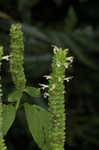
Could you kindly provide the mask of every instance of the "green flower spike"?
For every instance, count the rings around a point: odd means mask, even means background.
[[[50,114],[49,114],[51,125],[50,123],[49,132],[49,137],[51,150],[64,150],[65,134],[65,122],[66,118],[64,104],[64,89],[65,71],[66,67],[67,69],[68,63],[67,56],[68,50],[64,50],[64,51],[60,48],[54,47],[54,55],[52,65],[52,73],[50,78],[49,79],[49,110]]]
[[[2,130],[2,120],[3,122],[2,114],[3,110],[2,105],[2,86],[0,82],[0,149],[1,150],[7,150],[7,149],[4,142]],[[1,70],[1,63],[3,52],[3,48],[4,47],[0,46],[0,72]],[[1,81],[1,75],[0,77],[0,81]]]
[[[10,43],[11,53],[10,66],[10,70],[12,75],[12,79],[16,87],[16,89],[17,89],[21,90],[25,88],[26,81],[24,72],[23,63],[24,58],[23,55],[24,49],[23,38],[23,34],[21,30],[21,26],[20,24],[16,24],[15,26],[13,23],[10,29],[10,35],[11,39]]]

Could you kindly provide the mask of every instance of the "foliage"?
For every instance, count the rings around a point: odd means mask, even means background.
[[[24,106],[26,117],[29,128],[30,131],[34,139],[38,145],[42,150],[47,150],[47,149],[49,150],[50,149],[49,145],[48,134],[48,127],[50,122],[49,121],[49,112],[48,112],[44,109],[43,108],[36,105],[30,105],[25,103]]]
[[[2,112],[0,112],[0,126],[2,122],[2,118],[4,119],[2,129],[0,129],[1,137],[1,145],[2,150],[3,150],[7,149],[4,146],[3,136],[5,136],[12,125],[15,119],[17,111],[20,109],[20,105],[24,106],[26,117],[27,122],[29,127],[29,129],[34,139],[40,148],[44,150],[55,150],[59,149],[62,150],[64,149],[65,135],[65,119],[64,98],[64,92],[65,68],[67,69],[69,65],[72,60],[72,57],[67,57],[67,53],[66,49],[64,52],[61,48],[55,47],[54,48],[54,54],[52,66],[52,70],[51,79],[49,82],[49,90],[48,94],[49,98],[49,111],[46,110],[39,106],[35,105],[31,105],[27,103],[20,104],[22,97],[22,96],[24,92],[28,94],[33,97],[41,96],[40,95],[40,90],[41,89],[32,87],[26,86],[26,80],[24,72],[23,63],[23,51],[24,47],[23,40],[23,35],[21,29],[21,25],[19,24],[12,24],[10,31],[11,51],[9,56],[8,56],[4,56],[3,59],[5,59],[9,60],[10,56],[10,70],[12,76],[12,80],[15,86],[15,90],[11,93],[8,96],[8,103],[11,103],[6,105],[5,104],[1,105]],[[41,83],[43,89],[45,89],[46,85],[42,84]],[[68,82],[69,78],[68,79],[66,78]],[[1,54],[2,56],[2,52],[1,50]]]
[[[16,110],[14,106],[10,104],[8,105],[3,104],[3,110],[2,114],[3,120],[3,127],[2,132],[3,130],[3,136],[5,136],[12,125],[15,119],[16,114]]]
[[[8,36],[10,25],[14,23],[20,22],[23,27],[24,36],[25,52],[25,58],[24,62],[25,68],[25,73],[27,80],[27,85],[30,86],[34,85],[37,86],[37,83],[42,81],[46,82],[42,75],[51,73],[51,66],[52,54],[51,45],[56,45],[63,48],[70,48],[70,53],[75,56],[74,60],[73,67],[68,70],[68,74],[73,73],[74,79],[67,88],[68,92],[68,108],[67,112],[68,114],[67,118],[68,130],[67,129],[68,143],[75,149],[88,149],[92,150],[99,147],[98,140],[97,136],[99,136],[97,127],[99,123],[98,114],[98,103],[99,96],[98,92],[99,86],[99,69],[98,65],[99,61],[98,57],[99,49],[99,15],[98,11],[99,1],[81,0],[74,0],[76,1],[68,0],[45,0],[41,1],[37,0],[24,0],[14,1],[10,0],[6,1],[0,1],[1,10],[0,8],[0,44],[3,44],[5,47],[5,53],[10,52],[9,43],[9,36]],[[6,65],[3,66],[7,70],[3,72],[2,81],[6,88],[3,87],[7,96],[8,91],[13,91],[16,89],[12,89],[11,79],[8,80],[9,71],[8,68],[8,62],[6,67]],[[40,98],[30,97],[24,92],[21,103],[29,98],[29,102],[33,104],[37,104],[47,109],[47,102]],[[17,137],[20,133],[20,128],[18,133],[17,131]],[[17,117],[21,118],[21,114]],[[92,117],[92,121],[88,118]],[[27,137],[30,137],[28,133]],[[31,149],[30,147],[25,149]]]

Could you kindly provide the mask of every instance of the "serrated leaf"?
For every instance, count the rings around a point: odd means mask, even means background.
[[[49,117],[49,115],[48,111],[47,111],[41,107],[36,105],[32,105],[25,103],[24,105],[26,117],[29,129],[35,141],[41,149],[46,150],[50,150],[49,146],[48,133],[49,119],[48,115]]]
[[[13,123],[15,119],[16,113],[16,108],[12,105],[11,104],[7,105],[3,104],[3,111],[2,115],[3,119],[3,136],[7,134],[8,131]]]
[[[39,97],[40,95],[40,88],[28,87],[26,87],[24,91],[28,94],[33,97]]]
[[[14,91],[10,94],[8,96],[8,102],[16,102],[20,100],[22,96],[22,92],[18,90]]]

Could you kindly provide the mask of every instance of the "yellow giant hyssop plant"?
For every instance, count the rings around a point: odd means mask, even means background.
[[[21,99],[24,92],[33,97],[37,97],[38,95],[40,98],[40,88],[36,88],[27,86],[26,78],[25,77],[23,64],[24,62],[23,51],[24,53],[23,35],[20,24],[16,24],[15,26],[14,23],[11,27],[10,32],[10,48],[11,52],[10,52],[9,56],[3,57],[3,47],[0,47],[0,68],[2,59],[9,59],[10,61],[10,70],[12,78],[15,88],[8,96],[8,104],[3,104],[1,100],[2,96],[2,89],[1,82],[0,85],[0,150],[6,150],[6,147],[3,138],[7,133],[12,124],[13,123],[18,109],[20,109],[20,105],[23,106],[25,113],[29,129],[35,141],[42,150],[64,150],[64,146],[66,134],[66,117],[64,105],[64,94],[66,93],[64,85],[64,80],[65,80],[69,81],[70,77],[65,78],[65,68],[66,70],[73,60],[73,57],[67,57],[68,49],[64,50],[55,46],[54,47],[53,49],[54,53],[52,64],[52,72],[49,76],[45,76],[48,81],[49,79],[49,85],[41,84],[40,85],[42,89],[48,88],[48,92],[49,93],[45,92],[45,96],[48,96],[48,105],[49,107],[47,111],[43,108],[37,105],[33,105],[28,103],[22,103]]]

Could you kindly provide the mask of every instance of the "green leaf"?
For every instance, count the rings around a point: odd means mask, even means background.
[[[33,97],[39,97],[40,95],[40,88],[28,87],[27,86],[24,90],[26,93]]]
[[[26,117],[29,129],[34,139],[40,148],[44,150],[50,150],[49,145],[49,141],[47,135],[48,137],[48,133],[49,119],[49,115],[48,111],[45,110],[41,107],[36,105],[32,105],[25,103],[24,105]]]
[[[20,100],[22,96],[22,92],[18,90],[15,90],[17,91],[13,91],[10,95],[9,93],[8,100],[8,102],[16,102]]]
[[[15,119],[16,113],[16,108],[12,105],[11,104],[7,105],[3,104],[3,114],[2,112],[3,120],[3,136],[7,134],[8,131],[13,123]]]

